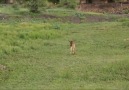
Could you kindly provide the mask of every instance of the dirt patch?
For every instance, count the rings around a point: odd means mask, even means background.
[[[47,14],[43,14],[43,15],[36,16],[36,18],[40,18],[49,19],[58,19],[63,22],[69,22],[76,23],[80,23],[81,21],[79,17],[73,16],[63,16],[65,17],[51,15]]]
[[[9,18],[9,15],[1,13],[0,14],[0,20],[6,19]]]
[[[112,18],[108,18],[102,15],[89,15],[84,17],[86,18],[81,18],[77,16],[68,16],[62,17],[51,15],[44,14],[46,15],[41,15],[36,17],[36,18],[40,18],[51,19],[57,19],[61,21],[62,22],[68,22],[75,23],[88,22],[99,22],[110,21],[114,20]]]
[[[101,15],[94,15],[92,16],[88,16],[85,21],[90,22],[103,22],[108,21],[109,22],[114,20],[110,17],[108,17]]]
[[[60,18],[60,17],[52,15],[47,14],[43,14],[43,15],[36,16],[36,17],[41,18],[52,19],[56,18]]]
[[[100,22],[109,21],[109,20],[103,17],[99,16],[90,16],[85,20],[88,22]]]
[[[93,12],[106,13],[120,14],[129,14],[129,3],[125,4],[117,3],[110,3],[106,4],[81,4],[78,8],[79,10],[89,12]]]
[[[15,16],[17,15],[13,16],[9,15],[0,13],[0,20],[2,21],[6,20],[7,21],[10,19],[21,21],[25,19],[25,20],[28,19],[29,20],[30,18],[30,20],[34,18],[41,19],[56,19],[58,21],[65,22],[78,23],[93,22],[98,22],[113,21],[119,19],[117,18],[125,17],[129,18],[129,15],[127,14],[114,14],[118,17],[113,17],[105,16],[104,14],[100,15],[85,14],[84,13],[83,17],[81,17],[77,15],[70,16],[66,16],[62,17],[63,16],[58,16],[47,14],[42,14],[33,16],[29,15],[25,16],[26,15],[22,16]]]
[[[81,19],[79,17],[73,16],[65,16],[67,17],[62,17],[62,21],[65,22],[66,22],[79,23],[81,22]]]

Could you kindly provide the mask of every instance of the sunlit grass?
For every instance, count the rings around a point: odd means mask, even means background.
[[[128,83],[129,85],[129,54],[128,56],[129,50],[129,40],[128,42],[129,34],[129,30],[128,19],[124,20],[124,19],[113,22],[85,23],[76,24],[74,23],[64,23],[57,20],[59,19],[50,20],[52,21],[41,19],[42,20],[37,19],[33,19],[23,20],[16,21],[14,17],[14,20],[0,22],[0,65],[7,67],[4,69],[0,68],[0,89],[10,90],[11,89],[70,89],[68,90],[75,89],[81,89],[104,90],[108,89],[113,90],[113,89],[128,90],[129,88]],[[76,46],[76,55],[70,55],[69,48],[69,40],[75,40]],[[67,16],[69,14],[66,9]]]
[[[61,31],[59,31],[55,29],[54,29],[52,25],[48,23],[40,23],[40,24],[24,22],[20,22],[22,23],[12,24],[1,24],[0,27],[1,34],[0,32],[1,37],[0,42],[1,40],[1,46],[0,44],[1,52],[2,53],[9,54],[13,52],[16,52],[21,49],[24,49],[24,47],[27,47],[22,45],[26,43],[26,39],[29,43],[32,39],[33,40],[41,39],[46,40],[58,38],[63,36],[61,36]]]

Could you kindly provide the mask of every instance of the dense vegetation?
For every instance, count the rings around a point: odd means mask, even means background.
[[[127,17],[107,14],[93,13],[86,13],[73,10],[62,9],[60,8],[47,9],[44,11],[36,14],[28,12],[28,10],[24,8],[15,9],[10,6],[1,6],[0,9],[0,43],[1,41],[0,48],[0,90],[23,89],[71,89],[86,89],[101,90],[112,89],[128,90],[129,88],[129,42],[129,20]],[[75,40],[77,49],[76,55],[70,55],[69,50],[69,40]],[[103,18],[103,21],[99,20]],[[96,19],[99,17],[98,21]]]

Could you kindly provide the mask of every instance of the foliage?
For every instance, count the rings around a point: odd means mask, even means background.
[[[58,4],[60,0],[48,0],[49,2],[56,3]]]
[[[0,0],[0,3],[4,3],[4,1],[2,0]]]
[[[36,0],[32,0],[29,2],[30,10],[30,11],[35,13],[38,12],[39,12],[38,9],[38,1]]]
[[[113,0],[116,2],[124,2],[128,0],[126,0]]]
[[[60,0],[60,4],[61,6],[65,6],[65,7],[74,9],[75,8],[77,4],[75,0]]]
[[[122,11],[126,14],[129,14],[129,9],[127,9],[129,8],[125,9]]]
[[[30,10],[30,12],[36,13],[39,12],[39,7],[43,7],[47,5],[46,4],[47,0],[17,0],[18,3],[23,4],[25,5],[23,6],[28,6]]]

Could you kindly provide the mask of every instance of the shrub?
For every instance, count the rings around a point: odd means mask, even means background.
[[[120,22],[129,22],[129,19],[127,18],[121,18],[117,20]]]
[[[15,2],[12,6],[12,8],[16,9],[14,10],[19,10],[19,5],[16,3]]]
[[[127,22],[123,22],[122,26],[126,26],[129,27],[129,21],[125,21]]]
[[[64,7],[75,9],[75,8],[77,4],[78,3],[74,0],[60,0],[60,5],[62,6],[66,6]]]
[[[125,14],[129,14],[129,9],[125,9],[124,12]]]
[[[39,12],[39,7],[43,7],[47,5],[46,4],[47,0],[29,0],[28,3],[29,9],[30,7],[30,12],[36,13]]]
[[[55,3],[59,3],[59,0],[47,0],[50,2]]]

